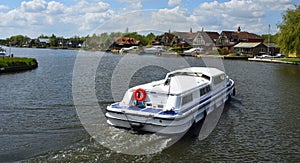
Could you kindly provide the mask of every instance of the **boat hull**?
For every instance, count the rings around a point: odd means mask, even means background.
[[[111,114],[106,116],[108,117],[107,122],[107,123],[113,126],[118,127],[129,129],[132,129],[138,131],[142,131],[147,132],[160,134],[167,135],[182,134],[186,132],[191,126],[193,122],[192,120],[186,121],[185,123],[181,124],[175,121],[169,123],[172,123],[172,125],[163,124],[161,125],[144,122],[136,121],[131,119],[127,120],[118,119],[114,117],[111,116]]]

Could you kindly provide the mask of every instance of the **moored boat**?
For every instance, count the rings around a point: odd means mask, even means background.
[[[141,85],[128,89],[124,96],[122,101],[107,106],[105,115],[107,119],[107,123],[113,126],[161,134],[181,134],[186,132],[193,125],[204,119],[209,114],[230,99],[231,96],[235,94],[234,81],[227,76],[224,72],[216,68],[202,67],[191,67],[170,72],[166,75],[165,79]]]
[[[163,46],[155,45],[157,46],[147,47],[149,48],[144,48],[142,52],[140,53],[149,54],[154,54],[159,55],[163,52],[165,52],[168,50]]]
[[[4,56],[2,57],[7,56],[6,50],[4,48],[0,47],[0,56]]]
[[[202,53],[203,53],[204,49],[203,51],[203,48],[192,48],[190,49],[185,51],[182,53],[186,56],[196,56]]]

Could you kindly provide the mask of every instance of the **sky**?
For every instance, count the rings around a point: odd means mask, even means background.
[[[193,32],[202,30],[220,32],[224,30],[228,30],[235,31],[239,25],[243,31],[259,34],[265,34],[269,32],[269,24],[271,34],[275,34],[279,30],[277,26],[282,20],[282,14],[288,9],[294,9],[296,4],[300,5],[300,0],[202,0],[0,0],[0,38],[4,39],[12,36],[21,34],[33,38],[43,35],[53,35],[67,37],[92,35],[93,33],[114,32],[125,32],[127,28],[129,32],[134,32],[145,33],[149,32],[160,33],[171,31],[188,31],[193,30]]]

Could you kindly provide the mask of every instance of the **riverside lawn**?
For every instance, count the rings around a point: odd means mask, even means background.
[[[21,58],[17,57],[13,58],[9,57],[0,57],[0,68],[15,67],[32,66],[37,65],[37,60],[33,58]]]

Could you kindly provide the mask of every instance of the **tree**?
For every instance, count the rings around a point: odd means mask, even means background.
[[[15,46],[22,46],[26,41],[27,40],[31,39],[30,38],[26,36],[20,35],[15,35],[17,36],[12,36],[9,38],[9,42]]]
[[[50,46],[52,47],[56,47],[58,45],[58,41],[56,36],[53,34],[52,35],[50,38]]]
[[[148,43],[148,45],[151,45],[153,41],[154,41],[156,36],[151,32],[152,33],[150,33],[146,36]]]
[[[42,34],[37,38],[49,38],[49,37],[43,34]]]
[[[278,34],[272,35],[271,33],[270,36],[270,43],[276,43],[277,41]],[[264,43],[268,43],[269,34],[263,34],[260,36],[264,39]]]
[[[284,14],[282,18],[283,19],[282,23],[277,26],[280,28],[280,33],[278,34],[277,43],[280,47],[281,48],[281,52],[286,54],[290,57],[300,57],[300,5],[296,5],[294,10],[290,9],[287,10]]]
[[[128,33],[123,36],[126,37],[131,37],[135,39],[136,40],[138,40],[142,43],[140,44],[144,46],[147,45],[151,45],[155,38],[155,35],[152,33],[148,34],[147,36],[141,35],[136,32],[130,32],[132,33]]]

